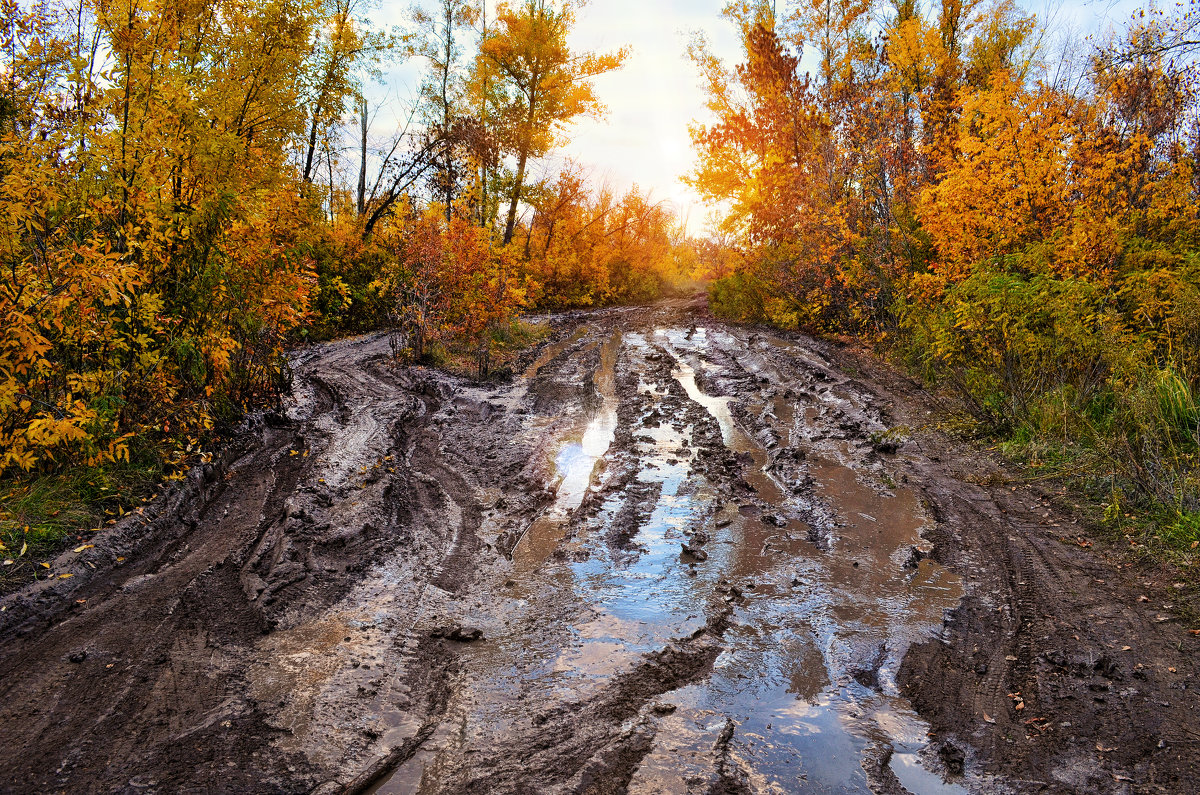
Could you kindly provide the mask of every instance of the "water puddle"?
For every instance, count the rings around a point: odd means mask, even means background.
[[[849,445],[813,444],[824,411],[851,407],[846,395],[798,398],[778,378],[748,380],[724,360],[766,373],[776,366],[735,336],[697,328],[615,333],[603,343],[594,382],[602,404],[549,446],[556,478],[554,502],[532,523],[514,551],[505,598],[481,607],[486,643],[473,645],[462,658],[470,672],[438,734],[380,792],[453,790],[454,764],[473,748],[503,748],[529,726],[534,714],[585,700],[653,652],[703,629],[714,604],[724,599],[733,612],[711,675],[657,697],[675,708],[658,719],[653,745],[632,776],[630,792],[688,792],[697,780],[714,786],[723,772],[735,771],[757,792],[870,792],[865,761],[891,755],[890,770],[913,793],[961,793],[965,790],[928,771],[920,762],[928,728],[899,693],[895,675],[908,645],[935,632],[963,594],[959,578],[921,555],[926,520],[916,495],[865,466]],[[738,420],[745,408],[783,448],[806,443],[799,480],[774,466],[780,449],[761,442]],[[736,464],[735,472],[700,465],[699,446],[716,440],[712,422]],[[623,349],[622,363],[641,376],[635,409],[619,403],[616,360]],[[620,470],[626,487],[599,492],[587,518],[572,519],[592,489]],[[613,449],[619,416],[638,413],[628,449]],[[739,383],[737,404],[704,388],[719,383]],[[703,558],[682,553],[680,546],[702,536]]]
[[[561,440],[553,462],[557,478],[554,502],[535,519],[513,550],[514,570],[519,573],[535,572],[539,566],[557,546],[564,528],[573,513],[580,505],[602,460],[613,440],[617,422],[616,363],[621,347],[621,332],[617,331],[601,345],[599,365],[593,377],[594,386],[602,401],[600,408]]]
[[[831,546],[825,551],[803,540],[802,502],[766,470],[772,454],[741,427],[730,409],[731,398],[705,394],[697,384],[697,368],[714,369],[704,356],[705,339],[671,330],[658,333],[677,361],[673,375],[691,399],[704,408],[720,426],[724,444],[744,462],[743,475],[768,513],[761,516],[753,505],[717,514],[728,526],[714,535],[730,552],[710,557],[744,595],[710,680],[671,693],[679,727],[691,723],[684,740],[670,732],[660,735],[650,761],[635,778],[636,789],[657,789],[685,768],[670,764],[682,746],[710,747],[725,724],[696,733],[706,715],[727,716],[737,726],[727,751],[761,791],[868,791],[863,755],[893,749],[891,769],[913,792],[963,792],[922,767],[917,754],[925,743],[925,727],[900,694],[894,679],[906,647],[941,625],[945,611],[954,607],[963,593],[960,579],[931,561],[919,559],[920,531],[926,521],[912,492],[864,482],[855,469],[841,462],[850,458],[848,449],[828,450],[806,462],[815,494],[837,517]],[[816,421],[820,411],[775,394],[764,399],[761,412],[785,446],[803,435],[800,423]],[[781,545],[798,554],[777,554]]]

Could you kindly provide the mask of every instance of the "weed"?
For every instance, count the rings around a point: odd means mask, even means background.
[[[70,545],[83,542],[107,523],[113,522],[145,497],[162,474],[161,468],[153,464],[142,463],[92,468],[78,467],[56,473],[0,480],[0,593],[6,593],[32,580],[50,574],[45,564]]]

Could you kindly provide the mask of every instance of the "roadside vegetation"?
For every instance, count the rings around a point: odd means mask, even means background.
[[[1130,545],[1191,564],[1200,545],[1200,198],[1196,63],[1199,8],[1193,1],[1168,14],[1140,11],[1126,28],[1096,41],[1062,38],[1011,1],[770,2],[729,2],[724,14],[742,31],[743,61],[731,67],[715,58],[703,37],[693,41],[692,54],[706,79],[714,123],[692,129],[699,157],[691,184],[727,209],[720,231],[729,251],[710,273],[712,306],[723,317],[870,339],[932,383],[954,391],[971,418],[971,428],[1045,475],[1066,476],[1089,490]]]
[[[87,533],[140,504],[150,484],[181,476],[248,407],[269,404],[287,383],[286,348],[298,342],[375,329],[392,329],[397,355],[418,362],[438,361],[486,378],[535,332],[517,322],[521,312],[647,300],[689,279],[696,255],[670,210],[635,188],[623,194],[591,183],[581,167],[546,160],[576,118],[605,111],[593,91],[594,78],[621,66],[626,53],[575,53],[567,44],[577,4],[524,0],[486,8],[470,0],[439,0],[413,10],[404,28],[386,33],[372,27],[359,0],[50,0],[0,0],[0,561],[0,588],[67,545],[85,544]],[[414,101],[402,107],[371,106],[367,89],[387,65],[402,58],[420,62],[426,76]],[[390,116],[408,120],[398,128],[379,121]]]

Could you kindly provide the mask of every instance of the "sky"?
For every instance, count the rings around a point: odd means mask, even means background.
[[[627,45],[632,51],[622,70],[596,78],[596,92],[609,111],[605,120],[582,119],[569,130],[569,142],[558,151],[559,157],[570,158],[589,169],[594,182],[606,182],[619,193],[634,185],[650,192],[653,199],[669,201],[694,235],[703,231],[707,211],[696,195],[679,180],[694,166],[688,124],[708,118],[699,77],[685,50],[692,30],[704,32],[714,51],[732,65],[741,53],[734,29],[719,14],[726,0],[593,0],[579,12],[571,43],[577,51],[611,51]],[[1021,5],[1051,23],[1056,36],[1077,41],[1115,25],[1121,27],[1140,3],[1130,0],[1034,0]],[[387,91],[402,97],[418,80],[417,65],[409,63],[389,73]],[[401,23],[403,4],[385,0],[377,20],[386,24]],[[555,171],[562,161],[550,158],[542,166]]]

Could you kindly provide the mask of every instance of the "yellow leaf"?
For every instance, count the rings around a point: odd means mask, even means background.
[[[94,544],[86,544],[77,547],[73,549],[73,553],[79,553],[87,549],[94,548]]]
[[[66,573],[59,576],[59,579],[66,579],[75,576],[71,573]]]
[[[49,563],[47,563],[43,562],[43,563],[38,564],[47,569],[51,568]]]

